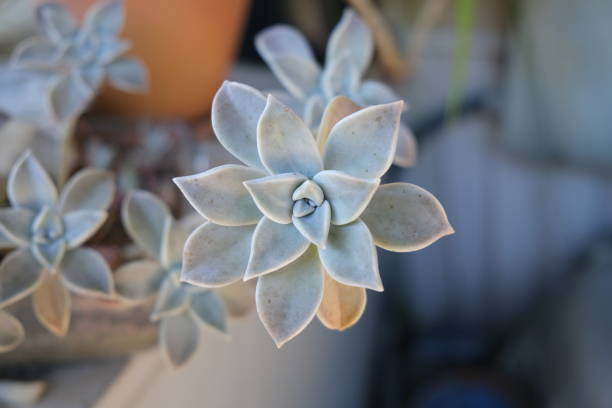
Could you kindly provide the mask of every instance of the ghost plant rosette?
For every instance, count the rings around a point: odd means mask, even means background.
[[[0,208],[0,233],[12,242],[14,249],[0,263],[0,308],[11,304],[33,293],[33,308],[38,320],[53,333],[60,336],[68,332],[70,316],[70,296],[67,289],[83,295],[108,298],[114,295],[111,271],[103,257],[95,250],[80,246],[95,234],[107,218],[107,209],[114,195],[114,183],[110,172],[96,169],[83,169],[69,179],[59,198],[55,185],[37,160],[30,152],[25,152],[11,170],[7,184],[7,193],[11,208]]]
[[[374,45],[372,33],[362,19],[352,9],[347,8],[338,24],[334,29],[328,41],[324,68],[319,66],[307,41],[299,31],[289,25],[276,25],[266,29],[257,35],[255,42],[256,49],[289,94],[278,94],[279,98],[300,114],[310,128],[316,130],[321,122],[323,111],[329,102],[336,96],[346,96],[360,106],[379,105],[396,101],[400,99],[388,86],[379,81],[361,79],[371,64],[374,51]],[[406,126],[400,125],[394,163],[401,166],[412,166],[416,159],[416,142],[412,133]]]
[[[360,109],[343,97],[334,99],[326,109],[316,141],[306,124],[290,109],[272,96],[265,97],[253,88],[241,84],[226,82],[218,92],[213,102],[212,121],[217,138],[226,149],[247,165],[224,165],[196,175],[176,178],[175,182],[193,207],[208,220],[190,235],[184,247],[182,280],[205,287],[219,287],[241,279],[247,280],[257,278],[256,303],[260,319],[279,347],[302,331],[315,315],[329,328],[341,330],[353,325],[363,313],[366,300],[365,289],[384,290],[378,268],[376,245],[392,251],[411,251],[419,249],[452,232],[442,207],[430,193],[412,184],[398,183],[380,186],[380,177],[390,168],[396,148],[402,101]]]
[[[128,301],[140,302],[158,293],[151,320],[160,323],[160,346],[168,361],[174,366],[179,366],[188,361],[195,351],[199,341],[199,322],[221,333],[226,333],[226,312],[222,299],[215,291],[180,282],[180,275],[182,264],[182,250],[188,235],[187,229],[173,218],[165,204],[155,196],[145,191],[132,191],[124,200],[122,211],[123,224],[130,238],[148,255],[150,259],[137,260],[124,265],[116,271],[115,280],[118,294]]]

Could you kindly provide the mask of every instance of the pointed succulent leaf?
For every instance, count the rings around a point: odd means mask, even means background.
[[[67,248],[66,241],[60,238],[54,241],[43,243],[37,243],[32,246],[32,252],[40,265],[47,269],[55,269],[62,260]]]
[[[217,224],[228,226],[238,226],[255,224],[261,218],[261,214],[243,183],[243,182],[266,176],[263,171],[239,165],[228,164],[217,167],[195,175],[173,178],[175,183],[192,206],[196,210],[204,217]]]
[[[54,115],[57,120],[63,122],[77,117],[86,109],[94,95],[93,91],[87,84],[83,78],[79,70],[74,69],[69,75],[62,76],[55,85],[51,92],[51,104]]]
[[[75,31],[77,27],[73,18],[67,9],[62,5],[54,3],[46,3],[39,6],[36,11],[38,23],[38,25],[46,37],[57,44],[61,44],[69,39],[70,37]]]
[[[306,40],[300,32],[291,26],[283,25],[277,25],[261,31],[256,37],[255,45],[258,52],[283,86],[294,96],[301,99],[307,96],[318,84],[320,69],[314,58],[312,51]]]
[[[53,44],[45,38],[39,37],[31,37],[19,43],[11,55],[11,65],[18,67],[35,67],[48,66],[55,63],[55,61],[59,56],[59,49]]]
[[[159,259],[163,242],[164,231],[166,220],[171,218],[168,208],[162,201],[149,192],[137,190],[139,191],[131,191],[124,200],[122,207],[122,219],[123,225],[130,237],[143,249],[151,256]]]
[[[326,200],[330,203],[331,209],[331,223],[337,225],[343,225],[351,222],[358,218],[369,203],[380,183],[380,179],[367,179],[354,177],[338,171],[332,170],[326,170],[317,174],[313,179],[323,190]]]
[[[226,286],[215,289],[215,290],[223,299],[226,308],[229,315],[233,317],[242,317],[250,311],[254,305],[253,299],[254,297],[254,288],[252,285],[244,283],[237,283]]]
[[[359,99],[366,105],[378,105],[391,103],[400,99],[391,88],[382,82],[374,80],[363,80],[358,90]],[[404,109],[406,109],[405,105]]]
[[[183,259],[183,268],[181,278],[185,282],[204,287],[217,287],[226,285],[241,279],[245,273],[249,258],[252,238],[255,226],[230,227],[213,224],[212,222],[207,222],[194,231],[189,237],[185,245]]]
[[[327,47],[326,54],[326,64],[333,62],[342,57],[344,53],[349,52],[350,60],[351,64],[358,69],[360,76],[367,69],[371,62],[374,49],[374,45],[372,35],[370,30],[361,17],[357,15],[355,11],[350,8],[346,8],[340,21],[334,29],[330,36]]]
[[[368,288],[377,291],[382,291],[383,287],[379,273],[376,249],[371,235],[365,223],[359,219],[350,224],[339,226],[332,226],[330,229],[326,248],[319,248],[319,256],[325,269],[333,279],[346,285]]]
[[[319,185],[311,180],[306,180],[293,192],[292,197],[292,201],[297,201],[303,199],[309,199],[313,201],[316,205],[321,205],[325,197],[323,190],[319,186]]]
[[[0,308],[16,302],[32,293],[39,285],[43,276],[43,269],[33,256],[29,248],[22,248],[9,253],[2,261],[0,265]]]
[[[323,91],[327,99],[342,95],[352,98],[356,95],[359,85],[359,73],[356,67],[351,62],[349,54],[344,54],[343,56],[329,63],[323,73],[321,81]]]
[[[183,283],[182,285],[174,276],[168,276],[163,282],[158,296],[151,315],[151,320],[155,321],[180,314],[189,308],[190,299],[189,292]]]
[[[317,207],[315,211],[308,215],[301,217],[293,216],[292,219],[293,224],[298,231],[311,242],[321,248],[325,248],[327,241],[331,220],[331,208],[329,202],[325,201],[321,206]]]
[[[185,228],[178,222],[172,218],[168,218],[164,227],[163,239],[162,243],[160,260],[163,266],[169,269],[181,263],[182,261],[183,249],[189,234]]]
[[[0,233],[10,241],[12,245],[10,246],[25,246],[29,242],[31,226],[35,216],[34,212],[26,208],[2,208],[0,211]]]
[[[261,321],[279,348],[298,334],[308,325],[318,310],[323,294],[323,271],[315,250],[313,246],[296,261],[273,273],[262,276],[258,279],[256,291],[256,306]]]
[[[417,141],[411,130],[406,126],[402,124],[398,135],[398,142],[396,152],[393,163],[398,166],[405,167],[410,167],[415,165],[417,160]]]
[[[253,237],[251,252],[246,272],[244,278],[246,280],[266,274],[277,270],[291,263],[301,256],[311,244],[292,224],[280,224],[263,217],[256,227]]]
[[[134,58],[124,57],[117,60],[109,64],[106,68],[109,81],[114,87],[125,92],[143,92],[147,91],[148,85],[148,76],[146,68],[140,60]]]
[[[211,112],[211,121],[216,137],[225,149],[248,166],[263,169],[257,149],[257,124],[266,104],[266,99],[260,92],[249,86],[235,82],[225,81],[216,94],[213,100]]]
[[[68,249],[72,249],[80,246],[95,234],[107,218],[107,213],[104,211],[79,210],[69,212],[64,215],[63,218],[65,230],[64,236]]]
[[[191,309],[201,322],[210,327],[223,333],[227,332],[226,317],[226,311],[222,300],[218,294],[211,290],[210,290],[192,294],[191,305]]]
[[[325,147],[324,160],[326,169],[339,170],[355,177],[366,178],[379,178],[387,171],[391,164],[395,153],[401,112],[403,102],[399,101],[394,103],[369,107],[365,108],[342,119],[332,128]]]
[[[114,290],[113,277],[110,269],[106,261],[100,253],[90,248],[79,248],[67,252],[60,266],[61,274],[64,283],[68,288],[76,293],[87,296],[103,298],[110,298],[114,296]]]
[[[431,193],[415,185],[404,183],[392,183],[381,186],[362,215],[363,221],[367,224],[376,244],[380,247],[391,251],[402,252],[416,251],[429,245],[441,238],[454,232],[449,223],[443,207]]]
[[[332,279],[329,274],[325,273],[324,284],[324,292],[322,301],[318,311],[317,315],[322,324],[328,328],[334,330],[342,331],[354,325],[361,317],[365,309],[367,301],[365,288],[344,285]]]
[[[11,351],[20,345],[23,341],[25,337],[25,331],[21,323],[16,318],[5,312],[0,310],[0,353]]]
[[[324,148],[327,142],[331,130],[335,125],[338,122],[343,118],[361,109],[360,106],[357,105],[351,100],[345,96],[335,96],[329,103],[325,109],[321,121],[317,134],[317,146],[320,152],[324,152]]]
[[[113,199],[115,191],[114,179],[112,173],[101,169],[88,168],[80,171],[70,178],[62,191],[59,202],[59,208],[62,213],[67,213],[73,211],[81,210],[102,211],[107,209],[110,205]]]
[[[291,217],[293,205],[292,194],[307,178],[297,173],[286,173],[250,180],[243,183],[245,187],[251,195],[253,201],[262,213],[268,218],[278,223],[287,224],[291,222]]]
[[[296,172],[310,178],[322,170],[322,161],[311,132],[301,119],[292,111],[271,95],[269,95],[266,106],[258,124],[257,141],[260,158],[267,169],[274,174]]]
[[[308,98],[303,109],[304,113],[303,114],[304,122],[309,129],[315,133],[321,121],[322,116],[325,109],[325,103],[323,98],[319,95],[315,94]],[[294,110],[295,113],[300,111]]]
[[[26,120],[36,122],[53,120],[53,113],[50,107],[50,92],[60,78],[60,76],[56,71],[41,68],[17,69],[0,66],[0,100],[0,111],[16,119]]]
[[[160,288],[162,280],[166,277],[166,273],[158,262],[147,260],[141,260],[128,263],[120,267],[114,274],[115,285],[117,294],[125,300],[136,302],[141,302],[158,292]]]
[[[11,169],[7,183],[7,190],[9,201],[13,207],[25,207],[37,211],[46,206],[52,206],[57,199],[57,191],[53,182],[38,160],[28,151],[22,155]]]
[[[119,35],[124,23],[124,8],[121,0],[112,0],[95,4],[87,12],[82,30],[90,34],[96,34],[104,36],[115,36]]]
[[[104,41],[96,56],[94,63],[105,66],[109,66],[111,64],[116,60],[120,59],[121,55],[125,54],[131,47],[131,42],[114,39],[108,41]],[[145,67],[138,67],[139,70]],[[137,62],[139,60],[134,60]]]
[[[69,294],[57,274],[47,274],[44,280],[36,290],[33,295],[33,307],[34,313],[38,321],[48,330],[53,334],[60,337],[66,335],[69,329],[71,300]]]
[[[169,317],[162,320],[160,326],[160,331],[159,342],[164,355],[169,363],[176,368],[186,363],[193,355],[197,347],[199,340],[199,332],[198,327],[192,316],[186,312],[178,315]]]
[[[97,92],[101,86],[105,76],[105,67],[97,62],[94,62],[86,64],[80,66],[80,74],[83,80],[88,87],[95,92]]]

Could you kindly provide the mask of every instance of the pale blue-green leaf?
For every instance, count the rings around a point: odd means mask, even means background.
[[[310,322],[318,310],[323,294],[323,270],[315,250],[312,247],[296,261],[273,273],[262,276],[258,279],[256,291],[256,303],[258,314],[264,326],[279,348],[300,333]]]
[[[39,5],[36,11],[39,28],[47,38],[57,44],[61,44],[69,40],[77,28],[75,21],[71,14],[63,5],[56,3],[46,3]]]
[[[359,87],[358,92],[360,103],[367,106],[391,103],[401,99],[390,87],[380,81],[372,80],[364,80]],[[403,108],[406,109],[407,105]]]
[[[25,330],[19,321],[11,315],[5,312],[0,310],[0,353],[4,353],[12,350],[19,346],[23,342],[25,335]]]
[[[95,4],[89,9],[86,15],[82,30],[90,34],[96,34],[104,36],[115,36],[119,35],[124,23],[124,11],[123,2],[120,0],[112,0]]]
[[[359,83],[359,73],[356,67],[352,65],[348,52],[345,55],[327,64],[322,76],[321,83],[324,95],[329,100],[337,96],[345,96],[349,98],[354,99],[357,94]],[[361,101],[354,101],[360,104]]]
[[[26,246],[31,236],[31,226],[35,216],[34,212],[26,208],[2,208],[0,211],[0,233],[12,243],[12,246]]]
[[[147,260],[141,260],[128,263],[122,266],[114,272],[114,277],[116,292],[123,299],[134,302],[141,302],[158,292],[162,281],[167,275],[165,271],[158,262]]]
[[[50,102],[50,94],[52,89],[59,80],[61,76],[55,71],[46,69],[16,69],[4,67],[0,67],[0,101],[0,111],[16,119],[38,122],[44,122],[53,120],[53,113]]]
[[[12,168],[9,175],[7,183],[7,192],[10,203],[14,207],[25,207],[37,211],[46,206],[50,206],[54,205],[57,199],[57,191],[53,182],[38,160],[28,151],[20,157]]]
[[[109,81],[114,87],[125,92],[137,92],[142,93],[148,91],[148,77],[147,70],[143,63],[138,59],[125,57],[126,58],[121,58],[109,64],[106,68]]]
[[[266,99],[259,91],[247,85],[235,82],[225,81],[217,92],[213,100],[211,111],[211,120],[213,129],[218,140],[231,154],[249,166],[263,169],[263,165],[260,160],[257,148],[257,124],[266,104]]]
[[[222,226],[208,222],[194,231],[189,237],[185,245],[183,256],[183,268],[181,278],[185,282],[204,287],[216,287],[228,285],[242,278],[246,270],[250,254],[252,237],[256,225],[235,227]]]
[[[180,314],[189,308],[190,301],[190,297],[188,289],[173,276],[168,276],[162,284],[155,304],[151,316],[151,320],[155,321]]]
[[[324,161],[326,169],[342,171],[355,177],[366,178],[380,178],[388,169],[392,163],[396,148],[403,102],[399,101],[394,103],[369,107],[363,109],[343,118],[332,129],[324,149]]]
[[[180,264],[182,260],[183,250],[186,241],[190,233],[178,222],[172,218],[168,218],[165,223],[162,243],[160,260],[163,266],[169,269]]]
[[[406,183],[392,183],[381,186],[362,215],[362,219],[366,223],[374,238],[375,243],[380,247],[391,251],[402,252],[416,251],[428,246],[442,237],[454,233],[449,223],[443,207],[431,193],[415,185]]]
[[[362,19],[352,8],[346,8],[340,21],[334,29],[330,36],[327,46],[326,55],[326,64],[330,64],[343,56],[342,55],[348,51],[351,65],[355,67],[359,75],[362,75],[371,63],[374,48],[374,44],[372,34],[369,28]]]
[[[199,332],[198,327],[191,314],[185,313],[166,318],[161,321],[159,341],[163,354],[170,365],[176,368],[186,363],[193,355],[197,347],[199,340]]]
[[[294,110],[297,114],[303,110],[303,115],[304,121],[307,127],[313,132],[317,132],[320,125],[325,108],[325,103],[323,99],[320,95],[316,94],[311,96],[307,99],[303,109],[300,111]]]
[[[226,311],[222,300],[218,294],[215,291],[209,290],[192,295],[191,302],[191,309],[200,321],[207,326],[219,331],[223,333],[227,333],[226,316]]]
[[[94,235],[105,221],[107,218],[107,211],[76,210],[66,213],[63,217],[65,231],[64,236],[68,249],[72,249],[81,245]]]
[[[41,37],[31,37],[19,43],[11,55],[11,59],[10,64],[15,67],[47,67],[55,65],[60,55],[60,49],[55,45],[45,38]]]
[[[308,199],[313,201],[317,205],[321,205],[325,197],[324,192],[318,184],[311,180],[306,180],[293,192],[292,196],[292,200],[297,201],[303,199]],[[321,172],[320,174],[325,173]],[[319,176],[317,175],[315,178]]]
[[[172,217],[165,203],[150,193],[142,190],[136,190],[128,193],[123,203],[121,212],[123,225],[131,239],[135,242],[151,256],[157,259],[160,257],[163,240],[165,224],[167,219]]]
[[[326,248],[319,248],[319,254],[322,264],[333,279],[346,285],[368,288],[377,291],[383,291],[383,286],[379,273],[376,249],[371,235],[365,223],[359,219],[352,223],[341,226],[331,226]]]
[[[328,201],[324,201],[322,205],[316,208],[316,210],[310,214],[302,217],[293,216],[292,219],[293,224],[302,235],[311,242],[321,248],[325,248],[327,243],[331,219],[331,209]]]
[[[0,265],[0,308],[16,302],[33,292],[40,283],[43,276],[43,269],[32,254],[29,248],[22,248],[9,253],[2,261]]]
[[[32,247],[32,252],[40,264],[42,266],[47,269],[55,269],[59,265],[63,258],[67,248],[66,242],[62,237],[51,242],[36,243]]]
[[[71,177],[63,189],[59,201],[59,209],[63,213],[80,210],[103,211],[109,208],[115,193],[115,187],[113,174],[108,171],[100,169],[88,168],[80,171]]]
[[[66,286],[71,290],[79,294],[92,297],[109,298],[115,295],[112,273],[106,261],[100,253],[90,248],[79,248],[67,252],[60,266],[61,275]]]
[[[266,274],[277,270],[294,261],[302,255],[311,244],[292,224],[279,224],[264,217],[258,224],[256,228],[253,236],[251,252],[246,272],[244,278],[246,280]]]
[[[337,225],[343,225],[351,222],[358,218],[369,203],[380,183],[380,179],[373,179],[357,178],[341,172],[333,170],[326,170],[317,174],[313,179],[323,190],[326,200],[330,203],[331,209],[331,223]]]
[[[94,93],[82,77],[80,71],[75,69],[70,75],[66,75],[59,80],[52,89],[50,97],[52,109],[57,120],[63,122],[77,117],[87,108],[93,97]]]
[[[417,160],[417,142],[411,130],[405,125],[401,123],[398,138],[398,142],[393,163],[398,166],[405,167],[410,167],[415,165]]]
[[[292,194],[307,178],[297,173],[286,173],[246,181],[244,185],[250,194],[254,202],[259,209],[265,216],[278,223],[287,224],[291,222],[291,218],[293,203]]]
[[[295,172],[310,178],[323,169],[322,160],[316,146],[315,140],[310,130],[296,114],[271,95],[268,95],[266,107],[258,123],[257,140],[259,155],[264,165],[271,173],[276,174]]]
[[[175,183],[192,206],[196,210],[203,216],[213,222],[221,225],[232,226],[248,225],[255,224],[261,218],[261,214],[248,191],[244,186],[243,182],[265,176],[264,171],[239,165],[228,164],[213,168],[205,172],[194,175],[174,178]]]

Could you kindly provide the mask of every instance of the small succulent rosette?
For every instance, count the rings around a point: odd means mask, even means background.
[[[360,108],[345,97],[334,98],[326,110],[316,139],[305,123],[288,107],[271,95],[266,99],[260,92],[244,84],[225,82],[217,94],[212,107],[212,124],[218,140],[225,148],[246,165],[224,165],[196,175],[176,178],[175,182],[193,207],[208,220],[190,235],[184,247],[182,280],[208,288],[224,286],[241,279],[247,280],[257,278],[256,305],[260,319],[279,347],[302,331],[315,315],[329,328],[341,330],[351,326],[360,318],[366,303],[365,289],[384,290],[378,268],[376,245],[392,251],[412,251],[425,247],[443,236],[453,232],[441,205],[430,193],[412,184],[396,183],[380,186],[380,178],[391,165],[396,148],[402,102]]]
[[[11,351],[19,346],[23,341],[25,337],[25,332],[23,326],[15,317],[4,311],[0,310],[0,353],[5,353]]]
[[[68,182],[59,196],[54,183],[37,160],[29,151],[20,157],[11,170],[7,183],[7,194],[11,207],[0,209],[0,234],[10,241],[14,250],[4,257],[0,266],[0,307],[4,307],[32,294],[33,308],[38,321],[55,335],[64,336],[69,329],[71,300],[69,290],[81,295],[104,298],[114,297],[114,288],[111,271],[105,259],[95,250],[80,246],[97,232],[107,218],[107,210],[114,196],[114,183],[112,175],[107,171],[96,169],[84,169],[75,174]]]
[[[276,25],[264,30],[257,35],[255,42],[257,51],[286,90],[287,94],[272,92],[282,101],[297,112],[311,129],[316,130],[321,122],[323,111],[329,102],[336,96],[346,96],[360,106],[366,106],[390,103],[401,99],[384,83],[374,80],[363,80],[362,78],[372,61],[374,50],[373,36],[367,25],[352,9],[347,8],[338,24],[334,29],[328,41],[324,68],[319,66],[307,41],[296,28],[286,25]],[[417,151],[416,141],[409,127],[401,124],[394,161],[396,165],[407,167],[415,164]]]
[[[199,340],[199,328],[200,324],[226,334],[226,309],[222,297],[215,291],[180,282],[180,274],[182,266],[182,250],[188,235],[188,228],[173,218],[165,204],[151,193],[137,190],[129,193],[123,202],[122,213],[123,224],[129,236],[149,257],[125,264],[116,271],[115,276],[117,293],[127,301],[139,303],[155,295],[157,297],[151,316],[151,321],[160,322],[159,337],[160,346],[167,360],[172,366],[177,367],[187,362],[196,350]]]
[[[115,0],[94,5],[90,9],[80,27],[66,8],[60,4],[50,3],[41,4],[36,11],[37,21],[41,34],[23,41],[14,50],[9,67],[0,70],[0,109],[13,116],[33,120],[39,120],[51,116],[60,121],[72,119],[82,113],[98,91],[106,77],[115,88],[128,92],[141,92],[147,89],[147,71],[139,59],[123,56],[130,47],[129,42],[121,40],[119,36],[124,22],[124,12],[122,0]]]

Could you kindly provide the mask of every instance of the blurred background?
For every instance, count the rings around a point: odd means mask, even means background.
[[[419,252],[403,254],[380,252],[385,293],[368,292],[368,307],[360,323],[343,333],[330,332],[314,321],[300,336],[278,351],[253,313],[231,324],[232,342],[205,333],[196,358],[176,373],[165,368],[155,350],[141,352],[131,358],[79,359],[65,363],[37,358],[25,365],[20,357],[7,357],[0,367],[0,397],[9,403],[16,383],[26,395],[38,381],[45,381],[46,391],[36,407],[154,408],[172,406],[191,407],[318,408],[347,407],[414,408],[612,407],[612,315],[612,136],[612,3],[608,0],[283,0],[184,0],[177,2],[126,0],[128,19],[125,36],[135,41],[134,53],[143,57],[152,75],[152,96],[136,97],[105,91],[91,115],[91,123],[102,122],[118,112],[162,118],[152,126],[195,127],[201,134],[211,133],[206,118],[212,96],[225,76],[263,90],[281,87],[256,53],[252,42],[257,31],[279,22],[295,25],[308,37],[319,60],[323,58],[328,35],[348,4],[354,6],[375,31],[377,54],[368,76],[386,80],[411,107],[404,117],[419,141],[419,162],[411,169],[393,168],[386,181],[406,181],[429,189],[443,204],[456,233]],[[6,49],[32,29],[29,12],[0,6],[0,13],[14,12],[13,26],[0,26],[0,36]],[[76,12],[82,12],[87,2],[69,1]],[[107,125],[98,125],[98,134],[111,133]],[[205,166],[223,159],[211,154]]]

